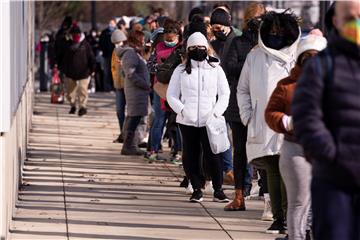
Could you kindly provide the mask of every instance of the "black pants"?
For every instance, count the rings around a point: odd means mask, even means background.
[[[234,153],[233,154],[234,177],[235,179],[235,189],[240,189],[244,190],[245,184],[245,178],[247,170],[247,156],[246,151],[247,131],[247,127],[242,124],[243,123],[237,122],[230,122],[230,126],[232,130],[233,148]]]
[[[316,240],[360,240],[360,194],[358,189],[346,189],[339,187],[328,181],[314,176],[312,180],[312,184],[311,188],[312,198],[313,220],[314,236]]]
[[[181,125],[179,124],[183,139],[183,166],[186,174],[190,179],[190,181],[194,189],[201,189],[205,180],[201,170],[201,154],[204,153],[204,160],[207,161],[207,165],[210,171],[214,190],[216,191],[222,189],[223,177],[222,168],[223,164],[222,161],[221,154],[213,154],[211,150],[210,145],[205,127],[198,128],[196,127]]]

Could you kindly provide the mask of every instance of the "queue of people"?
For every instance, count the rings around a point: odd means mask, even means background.
[[[182,185],[191,196],[188,201],[198,203],[203,202],[204,194],[212,193],[213,201],[227,204],[221,207],[226,211],[247,211],[246,199],[250,195],[253,177],[257,176],[264,201],[264,209],[261,219],[272,222],[266,233],[287,234],[279,239],[304,240],[354,240],[360,238],[360,178],[359,139],[360,109],[358,105],[360,78],[360,3],[356,1],[335,2],[326,18],[331,29],[324,35],[318,28],[306,33],[302,31],[300,18],[290,10],[267,9],[260,2],[250,3],[244,11],[244,22],[240,30],[233,26],[229,6],[216,3],[209,17],[199,8],[195,8],[190,12],[187,25],[163,15],[153,14],[140,23],[134,23],[130,30],[125,29],[123,21],[110,21],[108,26],[101,34],[99,43],[104,55],[104,90],[115,89],[117,118],[119,123],[119,134],[113,143],[122,143],[121,155],[142,156],[150,163],[167,161],[176,164],[182,164],[185,175]],[[58,39],[57,61],[67,80],[67,98],[71,104],[70,115],[77,111],[75,99],[79,99],[79,116],[86,114],[87,90],[90,76],[94,76],[96,71],[96,59],[93,51],[78,27],[65,18],[62,29],[58,34]],[[223,184],[234,185],[235,198],[229,199],[223,191]],[[171,152],[169,157],[164,154],[163,137],[169,138]],[[148,141],[143,143],[145,134]],[[70,38],[66,34],[69,30]]]

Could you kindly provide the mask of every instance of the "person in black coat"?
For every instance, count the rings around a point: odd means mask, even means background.
[[[111,37],[112,33],[116,30],[116,21],[114,20],[110,20],[109,23],[108,27],[102,31],[99,40],[99,46],[102,52],[104,60],[104,91],[109,92],[114,90],[112,77],[111,68],[111,64],[112,54],[115,47],[113,43],[111,41]]]
[[[235,191],[235,199],[223,209],[227,211],[245,210],[244,192],[245,188],[245,177],[247,169],[246,143],[247,135],[247,128],[241,123],[237,101],[237,97],[236,96],[238,83],[241,71],[247,55],[250,51],[258,42],[258,31],[260,23],[260,16],[265,13],[265,7],[259,3],[254,3],[249,5],[245,11],[245,23],[243,27],[243,33],[241,36],[235,37],[232,41],[227,54],[223,61],[224,70],[227,76],[231,92],[230,97],[229,106],[225,113],[225,118],[230,124],[232,131],[234,154],[234,169]]]
[[[62,65],[63,67],[63,71],[66,77],[67,94],[67,98],[71,105],[70,114],[74,114],[76,111],[76,104],[77,97],[79,100],[79,106],[80,108],[78,113],[80,117],[81,116],[87,113],[86,105],[88,98],[88,87],[90,79],[90,75],[94,74],[96,63],[94,55],[90,45],[85,39],[85,35],[81,31],[79,27],[75,26],[70,30],[72,41],[71,45],[67,49],[64,54]]]
[[[69,32],[72,26],[73,22],[72,17],[70,16],[66,16],[63,21],[59,30],[56,34],[55,37],[54,49],[55,59],[55,65],[56,63],[61,71],[62,71],[62,65],[64,54],[66,50],[69,46],[71,43],[71,38]]]
[[[314,235],[317,240],[332,240],[339,239],[346,240],[359,239],[360,233],[360,120],[360,42],[359,34],[360,30],[360,2],[354,0],[345,2],[337,2],[335,9],[335,19],[334,23],[336,30],[330,34],[328,48],[307,63],[298,82],[293,101],[292,110],[295,135],[303,147],[308,160],[312,162],[313,171],[312,186],[312,202]]]

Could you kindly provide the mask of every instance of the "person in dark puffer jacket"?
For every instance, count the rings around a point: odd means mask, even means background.
[[[77,97],[79,100],[79,116],[85,115],[87,112],[86,106],[88,99],[88,87],[90,80],[90,75],[94,74],[96,65],[96,61],[91,47],[85,38],[85,35],[83,34],[78,26],[73,26],[70,31],[72,38],[72,43],[67,49],[64,54],[63,61],[61,65],[66,78],[65,80],[67,89],[67,98],[70,103],[71,107],[69,114],[74,114],[76,111],[76,103]]]
[[[241,71],[247,55],[250,51],[258,42],[258,30],[260,23],[259,17],[266,11],[264,6],[258,2],[250,5],[245,11],[245,24],[243,30],[243,35],[234,38],[230,46],[228,54],[226,59],[225,70],[231,91],[229,105],[225,113],[225,118],[230,124],[232,131],[234,154],[234,166],[235,188],[235,199],[229,204],[223,210],[230,211],[245,210],[244,190],[245,188],[245,179],[247,163],[246,149],[247,129],[241,122],[239,112],[236,95],[237,91],[237,87]]]
[[[328,47],[315,58],[308,62],[298,83],[293,102],[292,109],[295,135],[303,147],[308,160],[312,162],[313,169],[312,192],[314,235],[316,240],[350,240],[359,239],[360,233],[360,144],[360,41],[359,33],[360,29],[360,1],[349,1],[347,2],[336,2],[334,23],[336,30],[330,36]]]

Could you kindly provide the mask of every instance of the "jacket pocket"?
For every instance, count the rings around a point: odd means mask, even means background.
[[[263,125],[260,120],[258,114],[258,102],[256,99],[255,104],[255,105],[252,112],[252,115],[249,122],[248,127],[248,143],[253,143],[258,144],[263,143]]]

